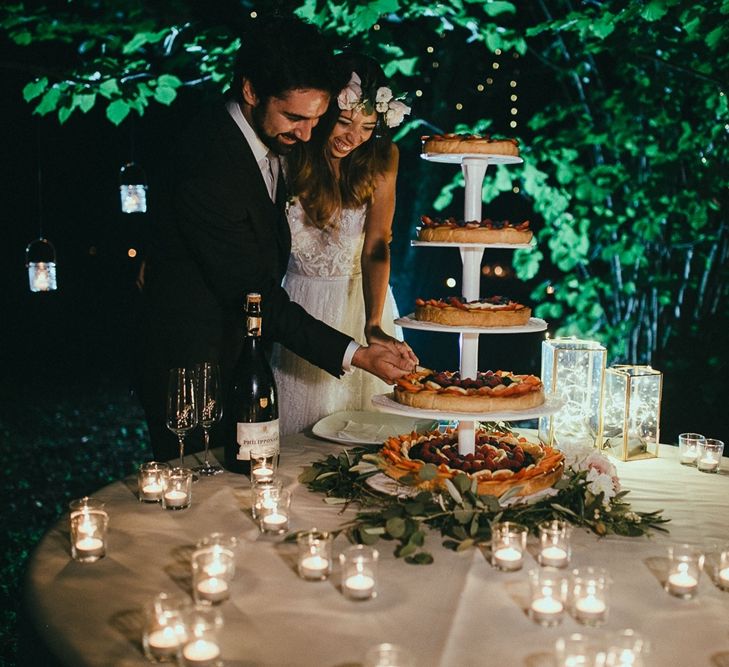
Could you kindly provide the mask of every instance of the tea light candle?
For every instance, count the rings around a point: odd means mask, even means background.
[[[209,640],[202,639],[198,639],[185,645],[183,649],[183,656],[186,662],[196,665],[194,667],[203,667],[203,665],[212,665],[220,657],[220,649],[217,643]]]
[[[696,577],[688,573],[688,566],[685,562],[678,565],[678,571],[669,575],[667,585],[669,593],[681,597],[689,597],[695,592],[698,586],[698,581]]]
[[[262,526],[264,531],[278,533],[285,531],[288,525],[288,516],[278,511],[274,511],[270,514],[265,515],[262,519]]]
[[[697,450],[696,446],[689,446],[686,450],[680,457],[680,462],[683,464],[691,464],[695,463],[697,456]]]
[[[223,601],[229,597],[229,586],[227,580],[217,577],[210,577],[201,580],[196,583],[196,587],[197,595],[199,599],[213,603]]]
[[[148,502],[157,502],[161,500],[163,492],[163,487],[162,483],[155,481],[151,481],[144,485],[141,490],[141,500]]]
[[[302,558],[299,564],[302,577],[306,579],[315,579],[320,580],[326,578],[328,575],[330,567],[330,562],[328,559],[318,555],[312,555]]]
[[[273,479],[274,475],[274,469],[267,467],[260,467],[258,468],[254,468],[251,472],[255,478],[254,483],[259,483],[267,481]]]
[[[351,575],[345,579],[343,586],[345,590],[345,594],[349,597],[355,599],[367,599],[373,596],[374,592],[375,584],[374,578],[367,574],[359,573]]]
[[[729,567],[725,567],[719,571],[718,576],[720,586],[725,589],[729,590]]]
[[[500,569],[510,571],[517,570],[521,568],[523,564],[523,556],[522,551],[512,546],[502,547],[496,550],[493,555],[494,565]]]
[[[713,454],[707,452],[699,459],[697,459],[697,466],[698,470],[705,472],[712,472],[718,469],[719,465],[719,460],[712,455]]]
[[[542,549],[539,556],[540,564],[553,567],[560,568],[566,567],[570,561],[566,550],[557,546],[547,546]]]
[[[183,491],[173,489],[168,491],[164,495],[164,500],[166,507],[175,508],[181,508],[188,504],[188,495]]]
[[[575,604],[575,615],[578,620],[584,623],[589,624],[603,621],[605,617],[607,609],[606,603],[594,595],[589,594],[584,597],[578,599]]]
[[[150,633],[147,639],[149,649],[153,656],[160,658],[164,658],[172,656],[176,654],[181,643],[187,639],[183,626],[172,627],[168,626],[161,629],[156,630]]]
[[[532,618],[538,623],[546,625],[553,625],[560,622],[564,609],[563,603],[550,595],[534,599],[531,604],[530,611]]]
[[[102,556],[104,555],[104,542],[101,538],[87,536],[77,540],[75,543],[75,548],[79,556],[83,557]]]

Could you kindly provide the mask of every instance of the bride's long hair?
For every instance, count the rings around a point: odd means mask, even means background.
[[[372,201],[376,177],[385,172],[390,159],[392,149],[390,132],[385,123],[384,114],[378,112],[375,130],[370,138],[340,161],[340,177],[337,179],[328,147],[328,140],[341,112],[335,95],[332,100],[326,113],[315,129],[309,142],[298,145],[287,158],[292,192],[299,197],[310,223],[321,229],[332,229],[336,227],[340,211],[346,208],[357,208]],[[343,53],[335,57],[342,82],[340,88],[344,88],[348,83],[353,71],[361,78],[362,98],[371,101],[373,108],[377,89],[388,84],[381,67],[372,59],[361,54]]]

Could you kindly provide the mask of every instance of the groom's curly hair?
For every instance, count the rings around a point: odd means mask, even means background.
[[[314,26],[292,17],[272,16],[254,20],[241,37],[241,44],[236,55],[230,93],[237,101],[242,101],[242,86],[244,78],[249,80],[257,96],[264,102],[271,97],[281,97],[288,91],[298,89],[310,89],[323,90],[331,95],[338,91],[332,52],[327,40]]]

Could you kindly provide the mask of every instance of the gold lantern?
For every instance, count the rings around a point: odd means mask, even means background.
[[[603,389],[607,352],[599,342],[571,338],[546,339],[542,344],[542,356],[541,377],[547,394],[554,394],[564,401],[563,407],[555,414],[539,418],[539,438],[548,445],[588,445],[597,447],[601,441],[602,424],[601,415]]]
[[[52,243],[46,239],[41,237],[29,243],[26,249],[26,268],[28,269],[30,292],[44,292],[57,290],[56,269],[56,252]]]
[[[662,373],[648,366],[634,365],[614,365],[606,370],[605,396],[603,414],[603,434],[602,449],[607,453],[623,461],[653,458],[658,456],[660,432],[660,408],[662,393]]]

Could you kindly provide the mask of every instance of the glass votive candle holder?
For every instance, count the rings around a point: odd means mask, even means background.
[[[363,667],[415,667],[415,661],[414,657],[410,651],[400,645],[389,643],[383,643],[370,647],[365,654],[363,663]]]
[[[254,445],[250,451],[251,479],[253,484],[266,484],[272,482],[275,477],[279,455],[279,451],[278,447],[269,445]]]
[[[365,545],[354,545],[346,550],[339,556],[341,572],[341,587],[342,593],[346,598],[357,601],[370,599],[377,595],[377,564],[379,556],[378,551]]]
[[[605,653],[603,646],[597,639],[579,633],[575,633],[568,636],[558,638],[555,644],[556,667],[604,667]]]
[[[729,546],[722,549],[719,555],[719,559],[716,574],[716,583],[722,590],[729,591]]]
[[[99,510],[103,511],[105,508],[105,503],[102,501],[92,497],[86,496],[81,498],[72,500],[68,503],[69,509],[69,530],[71,526],[71,521],[75,515],[81,512],[93,510]]]
[[[720,467],[724,448],[724,442],[716,439],[708,438],[705,441],[700,443],[698,447],[698,455],[696,459],[696,466],[699,471],[707,473],[717,473]]]
[[[551,520],[542,522],[538,526],[540,544],[539,545],[538,562],[543,566],[559,568],[564,568],[568,566],[571,556],[571,539],[572,526],[564,520]]]
[[[618,632],[608,638],[605,660],[604,664],[608,667],[642,667],[644,664],[643,657],[648,651],[648,644],[640,634],[630,629],[625,629]]]
[[[192,567],[192,584],[193,598],[198,605],[211,605],[220,603],[229,598],[230,594],[230,583],[235,573],[234,557],[232,552],[214,545],[195,550],[191,558]]]
[[[694,433],[688,433],[683,433],[679,435],[679,459],[681,464],[686,465],[695,466],[699,451],[699,444],[707,440],[702,434]]]
[[[91,510],[87,509],[72,515],[71,522],[70,538],[71,544],[71,553],[74,560],[85,563],[95,562],[106,555],[106,534],[108,526],[108,515],[105,511],[96,509]]]
[[[168,510],[181,510],[190,507],[192,500],[193,471],[187,468],[173,467],[169,471],[165,481],[164,491],[162,497],[162,507]]]
[[[278,498],[283,490],[283,485],[281,480],[275,479],[267,484],[254,484],[251,488],[252,501],[251,510],[253,519],[258,519],[261,509],[265,507],[272,507],[274,502],[274,498]]]
[[[320,581],[328,579],[332,568],[332,561],[331,552],[332,538],[329,533],[312,528],[311,530],[301,532],[297,535],[298,557],[298,573],[304,579],[312,581]]]
[[[603,624],[607,619],[609,604],[609,591],[611,580],[607,571],[601,568],[586,567],[574,570],[572,574],[570,595],[572,614],[577,621],[588,626],[597,626]]]
[[[234,562],[236,549],[238,545],[238,538],[219,532],[214,532],[200,539],[196,544],[196,549],[210,549],[215,557],[213,561],[217,560],[217,555],[222,554],[220,561],[227,558],[231,559],[232,563],[230,567],[232,570],[230,577],[234,576],[235,570]],[[206,571],[209,575],[213,576],[223,571],[221,563],[211,562],[206,567]]]
[[[153,462],[155,461],[141,464],[138,471],[138,497],[140,502],[155,503],[161,502],[165,486],[166,478],[169,472],[169,467],[168,463]]]
[[[522,568],[524,560],[524,554],[526,550],[527,528],[520,524],[512,522],[503,522],[492,525],[491,552],[493,566],[503,571],[515,571]]]
[[[187,630],[187,638],[182,648],[179,663],[183,667],[221,667],[223,663],[221,653],[219,634],[223,626],[223,616],[217,609],[197,606],[186,611],[183,617]]]
[[[160,593],[146,606],[142,642],[145,656],[152,662],[169,662],[176,661],[182,647],[189,637],[183,618],[183,611],[185,603],[182,598],[165,593]]]
[[[669,562],[669,570],[664,586],[665,590],[672,595],[685,599],[689,599],[695,596],[698,591],[698,585],[704,561],[704,554],[696,546],[689,544],[677,544],[668,548]]]
[[[273,534],[277,535],[285,533],[288,529],[289,525],[289,519],[291,496],[287,490],[282,490],[277,493],[269,495],[266,499],[257,509],[257,516],[261,532],[268,534]]]
[[[543,626],[552,626],[560,624],[563,618],[567,593],[567,579],[557,570],[546,567],[529,571],[530,597],[529,617],[536,623]]]

